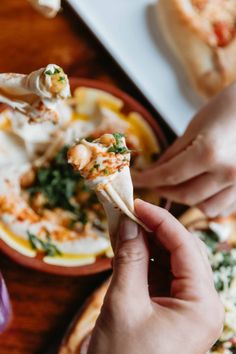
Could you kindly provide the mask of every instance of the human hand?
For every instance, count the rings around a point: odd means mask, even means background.
[[[101,312],[94,329],[88,351],[89,354],[141,354],[171,354],[175,353],[188,354],[205,354],[219,337],[223,327],[223,307],[214,287],[212,273],[207,257],[205,246],[198,238],[192,235],[173,217],[165,210],[141,201],[136,201],[136,214],[153,232],[150,237],[155,243],[155,248],[164,247],[170,254],[170,266],[172,277],[169,297],[165,296],[160,297],[153,284],[148,283],[149,255],[147,236],[136,224],[126,218],[121,226],[120,232],[116,245],[112,280],[106,296]],[[159,257],[157,262],[153,262],[152,272],[156,273],[156,278],[150,277],[157,285],[160,281],[158,274],[159,266]],[[149,284],[152,288],[152,296],[149,295]]]
[[[236,117],[236,82],[213,99],[210,103],[195,116],[182,137],[178,138],[175,142],[163,155],[156,165],[148,170],[133,175],[134,183],[136,187],[144,187],[148,180],[148,187],[157,187],[157,191],[162,196],[171,200],[192,206],[197,206],[210,217],[214,217],[222,213],[227,214],[234,212],[236,208]]]

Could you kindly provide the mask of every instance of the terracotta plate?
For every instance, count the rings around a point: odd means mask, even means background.
[[[24,256],[10,247],[0,239],[0,249],[11,258],[18,263],[24,266],[34,269],[49,273],[61,275],[74,276],[93,274],[107,270],[111,268],[111,260],[108,258],[98,258],[96,262],[89,265],[70,267],[45,264],[40,258],[32,258]],[[124,113],[135,111],[143,116],[144,119],[149,123],[156,135],[162,151],[167,147],[167,142],[165,137],[156,120],[149,114],[145,108],[127,94],[115,87],[109,85],[102,82],[84,79],[71,78],[70,81],[72,91],[79,87],[87,87],[99,89],[106,91],[119,98],[124,102],[124,107],[123,109]],[[165,207],[170,206],[166,202]]]

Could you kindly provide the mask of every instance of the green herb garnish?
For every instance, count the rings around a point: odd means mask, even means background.
[[[32,249],[42,251],[44,252],[46,256],[52,256],[50,257],[58,256],[62,256],[62,254],[58,248],[52,242],[50,234],[47,231],[46,236],[46,240],[44,241],[39,238],[34,234],[28,231],[27,230],[28,238],[28,239],[32,248]]]
[[[45,72],[47,75],[51,75],[49,76],[53,75],[53,72],[50,70],[48,70]]]
[[[235,270],[236,264],[235,257],[233,257],[232,252],[234,252],[234,250],[229,250],[231,251],[221,251],[220,254],[220,260],[217,262],[212,264],[212,269],[215,276],[215,286],[217,291],[223,291],[229,287],[232,282],[235,278]],[[217,257],[217,253],[213,256]]]
[[[119,143],[120,140],[124,137],[126,136],[122,133],[113,133],[114,138],[115,138],[117,143]]]
[[[75,225],[78,221],[77,219],[74,219],[70,220],[67,226],[68,228],[73,229]]]
[[[205,243],[212,251],[216,251],[215,250],[219,242],[219,238],[217,234],[213,231],[209,229],[209,230],[204,231],[202,230],[200,234],[200,237]]]
[[[124,137],[124,134],[118,133],[114,133],[113,135],[116,141],[115,144],[114,144],[106,151],[111,152],[112,152],[116,154],[124,154],[129,152],[129,150],[123,144],[122,138]]]
[[[34,184],[29,188],[27,190],[30,195],[31,201],[39,193],[43,194],[45,201],[43,206],[41,207],[49,209],[60,208],[71,212],[71,224],[69,223],[68,227],[72,228],[78,221],[84,226],[89,220],[89,214],[88,212],[94,205],[99,204],[98,200],[94,191],[89,188],[84,179],[79,172],[75,171],[67,161],[68,146],[64,146],[57,154],[48,166],[40,167],[36,172],[36,178]],[[80,192],[88,192],[88,197],[84,200],[80,200]],[[97,169],[100,164],[95,164]],[[100,216],[104,218],[104,215]]]
[[[46,74],[50,76],[55,75],[53,74],[57,74],[61,72],[58,68],[54,67],[54,72],[51,71],[53,70],[48,69],[50,70],[45,71]]]
[[[112,146],[106,151],[111,152],[112,152],[116,154],[124,154],[130,151],[125,147],[124,146],[120,147],[116,146],[118,145],[113,144],[113,146]]]
[[[101,165],[95,162],[91,169],[90,170],[91,174],[92,173],[98,170],[100,166]]]
[[[65,81],[65,77],[61,76],[60,76],[58,80],[60,82]]]
[[[66,146],[62,148],[51,162],[49,166],[38,168],[36,176],[36,180],[33,186],[28,189],[28,190],[32,199],[37,193],[42,193],[46,200],[44,207],[49,209],[60,208],[73,212],[76,222],[80,222],[84,225],[88,222],[87,210],[93,202],[95,194],[86,184],[80,173],[74,170],[71,165],[68,164],[67,159],[67,155],[68,147]],[[80,190],[91,193],[86,203],[79,204],[75,199],[75,197]]]
[[[68,222],[68,227],[72,229],[73,227],[74,229],[75,224],[78,222],[82,223],[82,225],[86,225],[88,221],[88,217],[86,211],[84,210],[80,210],[77,216],[77,218],[70,220],[69,224]]]
[[[76,171],[73,170],[72,166],[68,164],[67,159],[67,155],[68,147],[65,146],[56,156],[48,167],[42,167],[38,169],[35,183],[29,190],[31,197],[33,197],[39,192],[43,194],[46,198],[47,202],[45,207],[50,208],[60,207],[61,208],[72,212],[79,216],[81,213],[78,206],[72,201],[73,197],[76,193],[78,188],[78,184],[82,179],[81,175]]]

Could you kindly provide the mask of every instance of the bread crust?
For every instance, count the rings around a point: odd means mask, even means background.
[[[110,283],[110,279],[108,279],[103,285],[94,292],[85,304],[81,310],[78,316],[73,323],[67,334],[65,339],[62,344],[58,354],[74,354],[78,353],[78,354],[82,353],[82,347],[84,340],[86,340],[87,336],[90,335],[95,325],[97,319],[100,313],[104,298]]]
[[[179,220],[185,227],[191,231],[207,230],[209,227],[209,223],[212,221],[216,223],[222,224],[227,223],[231,224],[232,228],[232,230],[229,236],[227,241],[230,246],[235,247],[236,245],[236,213],[234,213],[228,216],[224,217],[217,217],[213,219],[209,219],[206,215],[197,208],[196,207],[192,207],[187,210],[179,219]]]
[[[204,23],[200,21],[200,17],[196,15],[196,13],[186,6],[189,0],[159,0],[157,4],[157,10],[158,20],[164,36],[170,47],[183,65],[187,72],[190,79],[197,90],[200,94],[206,97],[212,97],[236,79],[236,36],[232,39],[230,43],[224,47],[219,47],[216,42],[214,34]]]

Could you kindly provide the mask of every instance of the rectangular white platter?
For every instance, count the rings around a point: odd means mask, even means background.
[[[153,106],[160,114],[177,134],[182,134],[192,117],[203,104],[203,100],[197,95],[189,83],[184,70],[173,57],[166,44],[159,29],[156,13],[156,0],[66,0],[79,15],[98,39],[110,53]]]

